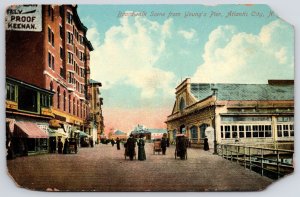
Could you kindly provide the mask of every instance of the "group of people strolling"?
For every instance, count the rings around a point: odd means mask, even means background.
[[[139,139],[135,139],[132,134],[131,134],[127,140],[124,145],[125,149],[125,157],[128,156],[132,161],[136,154],[135,150],[136,144],[138,147],[138,160],[142,161],[146,159],[146,155],[144,145],[145,147],[145,140],[142,138],[145,136],[141,135],[140,134]],[[188,146],[187,137],[186,139],[184,135],[182,136],[177,137],[177,141],[176,146],[177,154],[181,159],[185,159],[186,155],[186,150]],[[162,154],[164,155],[166,154],[166,150],[169,145],[169,143],[168,138],[164,137],[160,140],[160,145]],[[117,138],[115,142],[112,138],[111,143],[113,147],[115,143],[116,145],[117,143],[117,150],[120,150],[120,142],[121,142],[119,138]],[[209,150],[208,141],[206,136],[205,135],[204,144],[204,149],[205,151]]]
[[[58,153],[61,154],[68,154],[69,152],[69,142],[68,138],[66,138],[64,144],[61,140],[61,138],[58,138],[58,144],[57,142],[58,148]],[[77,149],[77,144],[76,147]]]
[[[130,156],[129,157],[132,161],[136,154],[135,149],[136,143],[138,147],[138,160],[142,161],[146,160],[146,155],[144,145],[145,147],[145,142],[143,134],[138,137],[140,138],[136,140],[133,136],[132,134],[131,134],[124,145],[125,149],[126,153],[125,151],[126,156]],[[166,154],[166,149],[168,145],[168,141],[167,138],[163,137],[161,141],[161,147],[163,156],[164,155]]]
[[[136,141],[133,137],[132,133],[127,140],[127,141],[124,145],[125,149],[126,147],[126,153],[125,151],[126,156],[129,156],[130,160],[133,160],[134,157],[136,153],[135,152],[135,148],[137,142],[138,150],[138,160],[142,161],[145,160],[146,160],[146,155],[144,147],[145,146],[145,142],[142,135],[140,137],[136,143]]]

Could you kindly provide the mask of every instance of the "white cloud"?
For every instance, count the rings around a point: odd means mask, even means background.
[[[191,28],[189,31],[183,30],[179,30],[178,33],[179,34],[185,38],[186,40],[190,40],[194,38],[195,38],[196,34],[196,30]]]
[[[88,39],[93,41],[93,47],[97,47],[100,46],[100,36],[96,28],[97,27],[91,27],[93,28],[89,28],[87,32],[87,37],[90,38]]]
[[[165,50],[166,41],[171,35],[170,28],[173,22],[172,19],[168,19],[162,24],[147,19],[143,17],[122,17],[120,20],[120,25],[111,27],[105,34],[104,43],[99,44],[99,34],[95,28],[89,29],[88,39],[93,43],[95,49],[91,54],[91,62],[92,78],[96,80],[101,81],[103,85],[103,89],[112,87],[114,84],[121,83],[126,83],[141,90],[141,97],[145,98],[154,97],[158,89],[165,89],[167,93],[175,88],[170,85],[174,78],[174,73],[155,68],[155,63],[161,56]]]
[[[294,75],[294,51],[293,47],[294,43],[293,30],[292,26],[280,20],[276,20],[262,27],[260,32],[258,35],[242,32],[238,32],[237,28],[233,26],[220,26],[211,32],[209,39],[205,46],[203,57],[204,63],[199,66],[195,74],[191,79],[195,82],[206,82],[241,83],[264,83],[269,79],[293,79]]]

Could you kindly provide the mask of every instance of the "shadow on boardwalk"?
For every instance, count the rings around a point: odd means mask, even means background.
[[[153,155],[153,148],[152,144],[146,144],[145,148],[147,157],[147,161],[140,161],[136,160],[132,161],[124,159],[124,148],[118,151],[115,147],[100,144],[93,148],[80,148],[78,154],[61,155],[57,154],[50,154],[26,157],[21,157],[7,162],[9,172],[19,186],[33,190],[47,191],[171,191],[255,191],[262,190],[272,183],[272,180],[246,169],[239,165],[226,160],[209,152],[206,152],[200,149],[188,149],[188,160],[175,160],[174,155],[174,146],[168,147],[166,155]]]

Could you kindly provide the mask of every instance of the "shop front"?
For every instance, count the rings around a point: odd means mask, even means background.
[[[18,121],[15,123],[14,130],[12,140],[12,145],[14,154],[17,156],[24,156],[43,153],[48,153],[48,139],[49,137],[47,133],[40,128],[35,123],[31,122],[22,121]]]

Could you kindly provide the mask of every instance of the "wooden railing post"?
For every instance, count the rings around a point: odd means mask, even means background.
[[[228,161],[228,151],[227,148],[228,150],[228,145],[226,145],[226,158]]]
[[[239,165],[239,160],[238,162],[239,156],[239,146],[237,146],[236,149],[236,160]]]
[[[250,161],[249,165],[249,169],[252,170],[252,166],[251,155],[251,147],[249,147],[249,163]]]
[[[279,157],[279,151],[277,147],[277,179],[281,178],[280,177],[279,166],[280,155]]]
[[[232,145],[230,149],[231,157],[231,163],[233,160],[232,149]]]
[[[261,175],[262,177],[264,173],[264,169],[263,160],[264,156],[263,152],[263,148],[261,148]]]
[[[246,145],[244,145],[244,156],[243,154],[244,160],[244,168],[246,168]]]

